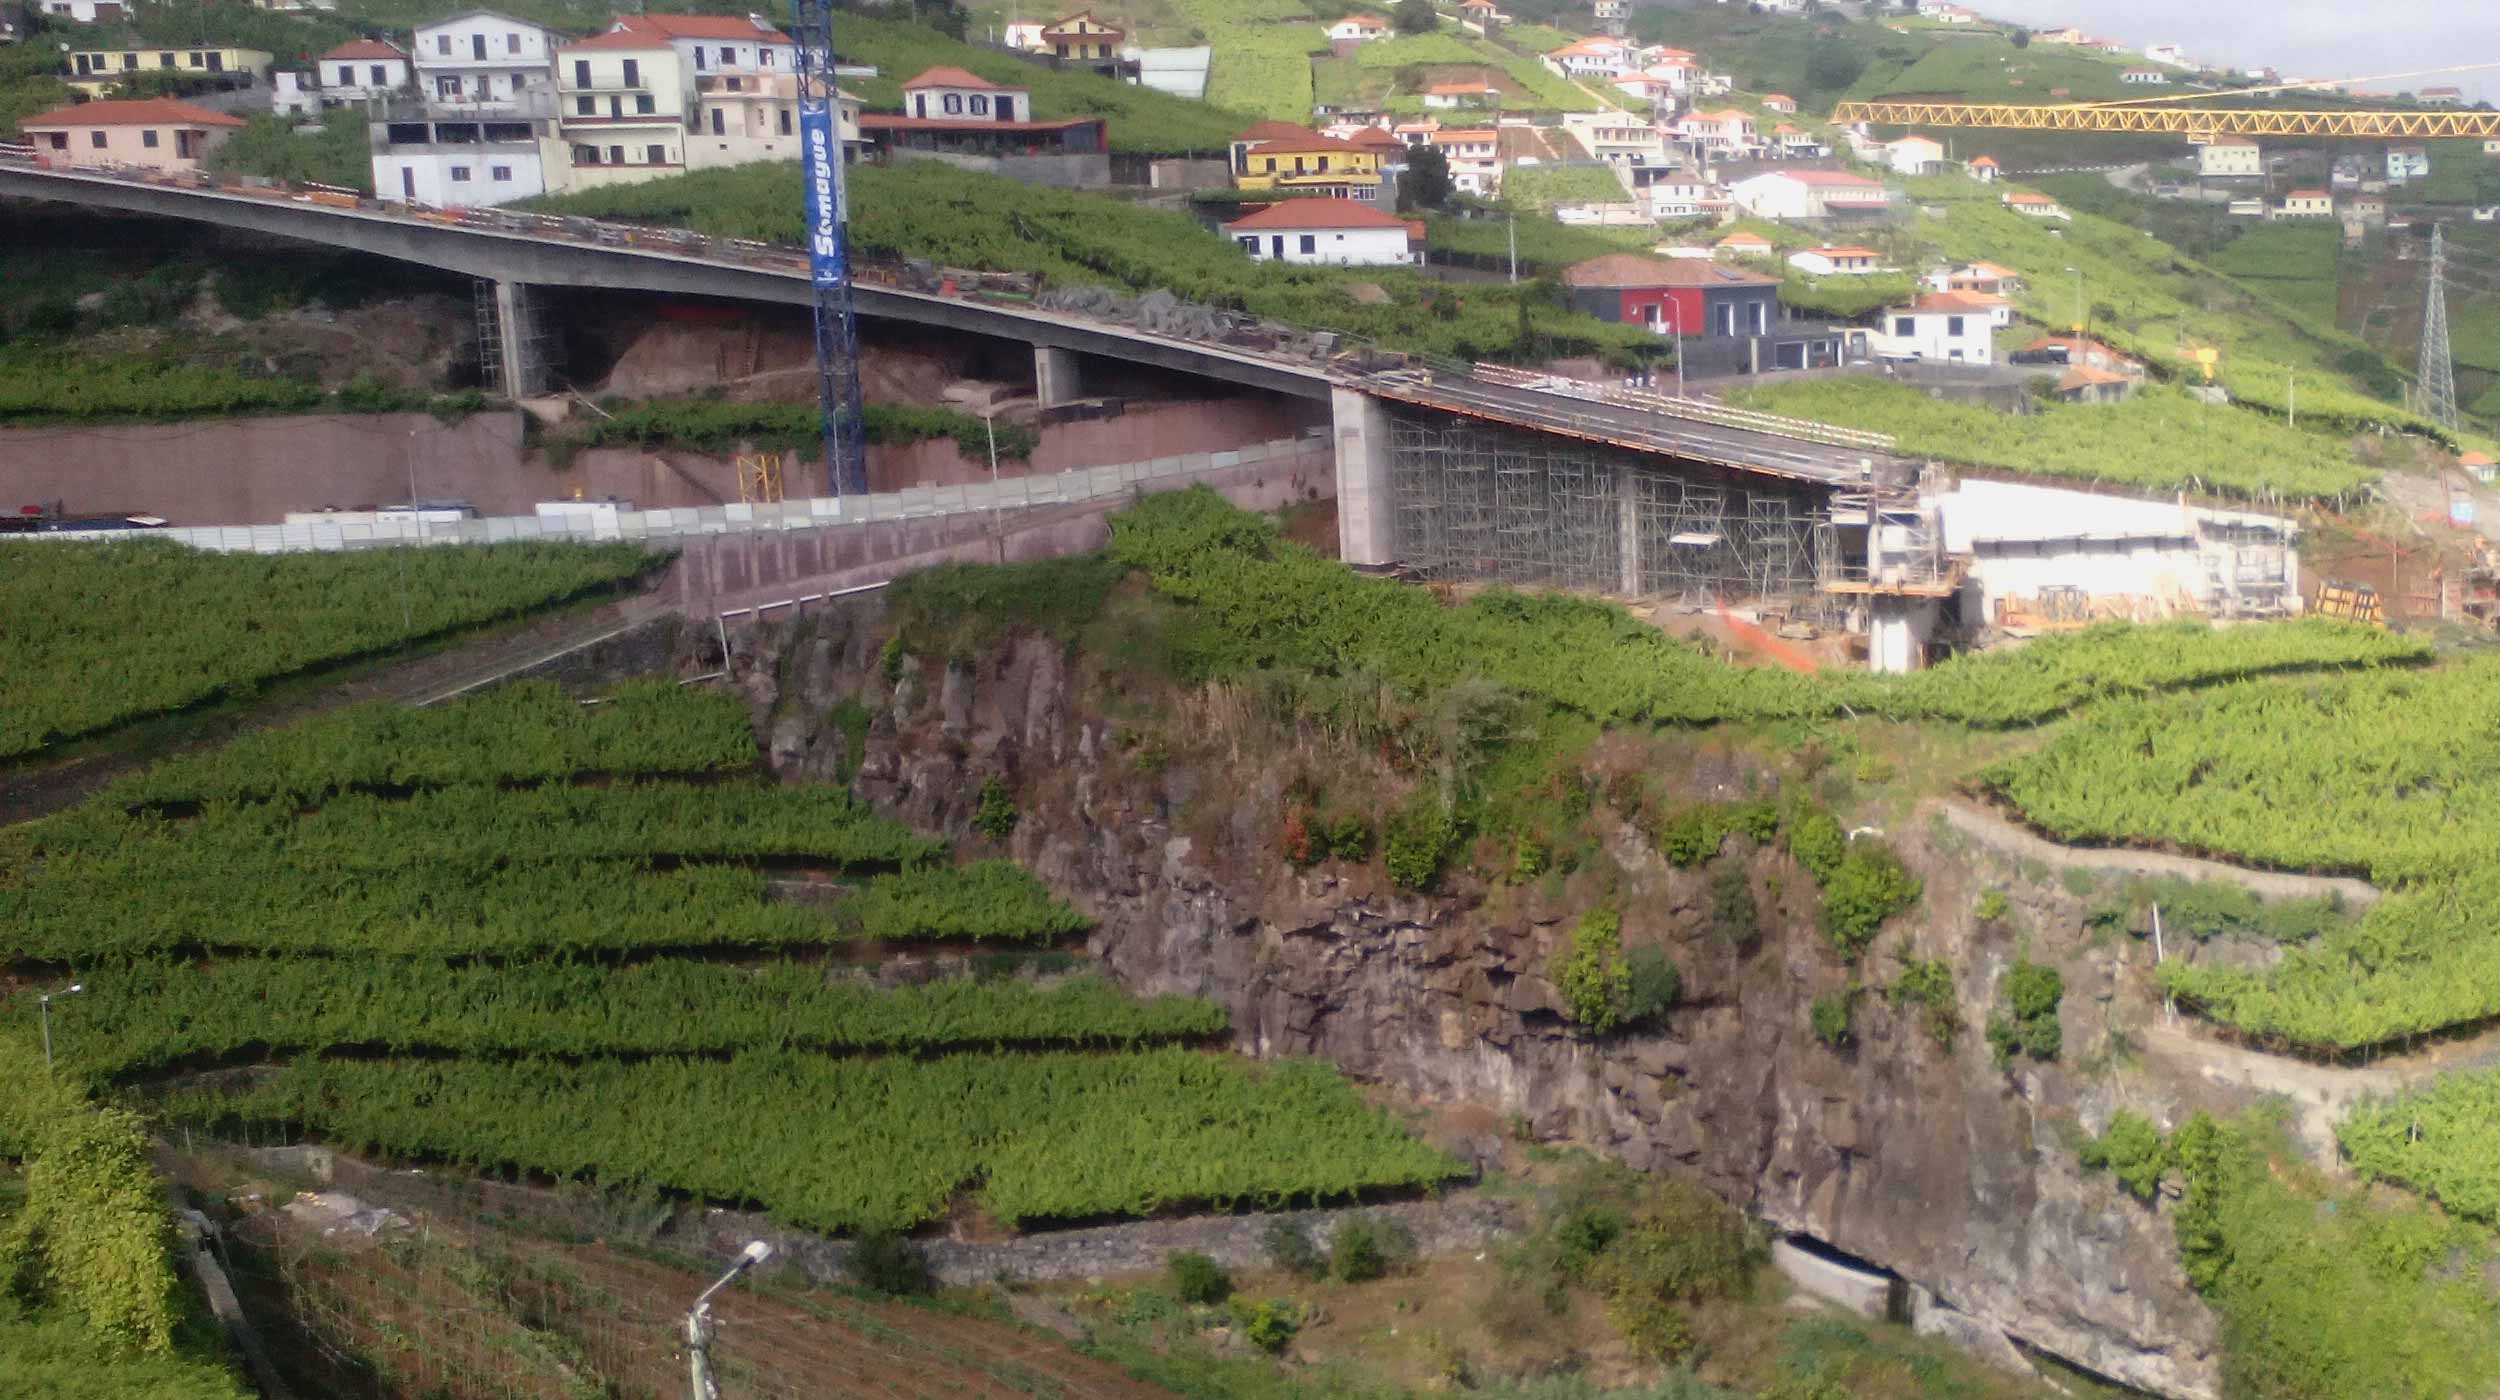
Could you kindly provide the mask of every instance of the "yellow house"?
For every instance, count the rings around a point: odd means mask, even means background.
[[[1116,59],[1125,36],[1124,31],[1098,21],[1088,12],[1081,12],[1058,21],[1042,30],[1040,35],[1043,51],[1063,60],[1104,61]]]
[[[688,92],[679,52],[665,35],[642,32],[622,21],[617,29],[557,49],[555,57],[559,131],[569,161],[564,187],[575,189],[634,182],[683,172],[688,131]]]
[[[244,122],[239,118],[168,99],[87,102],[24,118],[18,127],[40,161],[52,167],[123,166],[174,172],[197,171],[208,153]]]
[[[1374,199],[1382,182],[1379,150],[1324,136],[1307,135],[1264,141],[1249,147],[1242,159],[1237,187],[1248,190],[1287,189],[1340,189],[1354,198]]]
[[[68,85],[91,97],[107,96],[126,78],[149,72],[169,72],[191,77],[230,75],[235,86],[246,86],[265,78],[274,61],[270,52],[230,47],[174,47],[78,51],[67,54]]]

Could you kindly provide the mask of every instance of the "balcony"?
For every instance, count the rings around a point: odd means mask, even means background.
[[[698,73],[696,80],[696,92],[705,99],[728,100],[740,99],[796,100],[797,80],[795,74],[767,72],[741,72]]]
[[[394,122],[442,119],[542,119],[557,116],[555,94],[544,89],[530,89],[517,94],[502,94],[490,98],[419,96],[397,93],[377,103],[368,100],[368,107],[379,106],[378,118]]]

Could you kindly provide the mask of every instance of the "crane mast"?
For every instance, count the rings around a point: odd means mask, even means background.
[[[847,235],[846,159],[839,129],[839,97],[833,46],[833,7],[829,0],[793,0],[792,14],[798,58],[798,102],[814,322],[815,354],[823,419],[824,463],[828,493],[836,497],[867,492],[866,444]]]

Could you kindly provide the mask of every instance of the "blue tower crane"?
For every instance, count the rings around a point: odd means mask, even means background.
[[[838,127],[838,92],[833,45],[832,0],[792,0],[792,19],[798,55],[798,100],[814,312],[815,353],[823,418],[824,464],[829,495],[840,496],[867,492],[866,447],[847,236],[845,156]]]

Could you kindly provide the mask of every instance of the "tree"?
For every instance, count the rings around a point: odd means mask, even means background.
[[[2009,31],[2008,38],[2013,47],[2017,49],[2025,49],[2031,44],[2031,34],[2029,30],[2016,26]]]
[[[1393,13],[1395,27],[1401,34],[1418,35],[1434,32],[1438,27],[1439,15],[1431,0],[1399,0]]]
[[[1867,60],[1857,45],[1839,34],[1829,34],[1817,39],[1810,47],[1805,71],[1810,83],[1819,90],[1842,90],[1850,86],[1864,71]]]
[[[1406,169],[1399,176],[1397,195],[1398,208],[1403,212],[1446,210],[1456,193],[1444,152],[1434,147],[1426,146],[1413,149],[1408,153]]]

